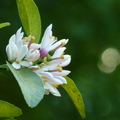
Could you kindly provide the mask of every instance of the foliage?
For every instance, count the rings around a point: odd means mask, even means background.
[[[0,118],[6,118],[11,119],[12,120],[14,117],[19,116],[22,114],[21,109],[20,109],[17,107],[7,102],[0,100]],[[5,120],[6,120],[7,119],[5,119]]]
[[[36,43],[38,43],[40,39],[41,31],[41,22],[39,12],[37,7],[33,0],[16,0],[18,8],[19,15],[24,28],[28,36],[29,35],[35,36],[36,39],[35,40]]]
[[[15,70],[7,61],[7,64],[9,68],[15,77],[20,87],[24,97],[29,107],[35,107],[41,100],[43,98],[44,92],[43,84],[41,80],[38,76],[38,75],[33,72],[30,70],[26,68],[22,68],[19,70]]]
[[[4,22],[6,23],[1,23],[0,25],[0,29],[4,27],[9,26],[11,24],[8,22]]]
[[[44,90],[43,83],[39,76],[27,68],[22,68],[18,70],[14,69],[10,63],[8,62],[7,61],[7,65],[10,71],[12,72],[20,87],[23,95],[29,107],[34,107],[38,105],[38,104],[42,99],[44,95]],[[37,6],[35,4],[33,0],[26,0],[28,1],[22,0],[17,0],[17,5],[20,18],[26,33],[29,35],[35,36],[35,42],[38,43],[40,38],[41,30],[41,22],[40,17]],[[67,92],[71,98],[82,118],[85,118],[85,112],[84,103],[81,95],[78,89],[72,79],[65,77],[66,81],[67,79],[68,84],[62,86]],[[3,107],[7,109],[6,112],[2,111],[0,117],[6,117],[9,119],[13,119],[13,117],[18,116],[21,114],[21,110],[17,111],[18,110],[15,106],[13,109],[13,106],[9,104],[6,104],[8,105]],[[11,25],[8,23],[2,23],[4,24],[0,24],[0,28]],[[4,67],[4,65],[1,65],[1,69],[2,68],[6,68],[6,66]],[[13,111],[14,112],[10,113],[9,112],[11,108]],[[2,108],[1,108],[2,110],[4,109]],[[4,101],[2,104],[3,105]],[[8,109],[8,113],[7,111]]]
[[[83,118],[85,118],[85,108],[83,100],[81,94],[73,81],[73,80],[66,76],[65,79],[66,77],[67,83],[68,84],[63,84],[62,87],[64,88],[71,98],[76,107],[78,111],[82,117]]]

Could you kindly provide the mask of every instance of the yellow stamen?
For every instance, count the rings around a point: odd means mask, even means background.
[[[59,84],[52,84],[54,88],[55,86],[55,88],[59,87]]]
[[[63,47],[66,43],[65,42],[61,42],[61,44]]]
[[[20,62],[16,60],[16,63],[19,64]]]
[[[46,79],[46,77],[44,76],[40,77],[43,79]]]
[[[33,36],[31,36],[31,40],[34,41],[35,39],[35,37]]]
[[[30,68],[30,70],[38,70],[42,68],[38,67],[36,68]]]
[[[50,39],[55,39],[55,37],[53,36],[49,36]]]
[[[61,58],[64,59],[64,55],[61,55]]]
[[[24,37],[23,39],[27,41],[28,41],[28,37]]]
[[[58,71],[61,72],[62,72],[62,67],[58,65]]]
[[[47,80],[42,81],[44,82],[44,84],[49,81]]]

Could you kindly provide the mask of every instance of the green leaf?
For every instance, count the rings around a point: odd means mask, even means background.
[[[36,38],[34,42],[38,43],[40,39],[41,29],[41,24],[40,15],[37,7],[33,0],[15,0],[17,1],[17,5],[20,18],[24,28],[27,34],[27,35],[31,35],[35,37]]]
[[[10,25],[10,23],[8,22],[4,22],[6,23],[0,23],[0,28],[2,28]]]
[[[35,107],[41,100],[43,98],[44,92],[43,82],[42,81],[38,75],[32,71],[26,68],[22,68],[18,70],[14,69],[7,61],[7,64],[9,68],[13,74],[17,81],[20,87],[24,97],[29,107]]]
[[[1,69],[5,69],[9,67],[5,64],[1,65],[0,66]]]
[[[85,118],[85,108],[83,100],[81,94],[75,84],[72,80],[73,79],[68,78],[70,77],[65,76],[66,81],[67,79],[67,84],[60,85],[66,90],[67,94],[68,93],[76,107],[82,118]]]
[[[14,105],[4,101],[0,100],[0,117],[7,118],[12,118],[18,116],[20,116],[22,113],[21,109],[15,106]]]

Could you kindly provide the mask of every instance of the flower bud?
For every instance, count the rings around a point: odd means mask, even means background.
[[[33,62],[38,60],[40,56],[39,50],[36,50],[30,49],[27,54],[25,59],[30,62]]]
[[[39,51],[40,53],[40,57],[42,57],[42,58],[46,56],[48,53],[48,51],[44,48],[43,48]]]

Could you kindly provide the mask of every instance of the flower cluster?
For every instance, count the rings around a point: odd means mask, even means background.
[[[34,41],[35,37],[31,36],[31,35],[27,37],[23,37],[25,33],[21,32],[22,27],[15,33],[17,34],[12,35],[9,40],[9,44],[6,47],[6,51],[8,58],[8,59],[11,63],[14,69],[19,69],[22,67],[26,67],[36,73],[42,80],[44,85],[45,93],[45,94],[49,94],[49,92],[56,96],[61,96],[58,90],[57,89],[58,86],[62,84],[67,84],[66,79],[62,76],[65,76],[69,74],[71,72],[68,70],[63,70],[62,68],[70,63],[71,59],[71,56],[66,54],[64,54],[66,47],[63,47],[67,44],[68,40],[69,39],[64,39],[57,41],[57,38],[53,36],[52,35],[52,25],[53,24],[49,25],[45,31],[42,39],[40,44],[34,43]]]

